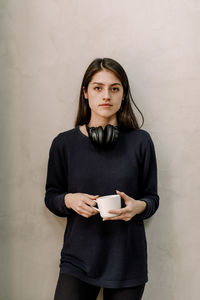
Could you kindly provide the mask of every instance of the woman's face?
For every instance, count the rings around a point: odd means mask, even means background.
[[[84,97],[88,99],[88,103],[91,109],[91,115],[93,119],[95,118],[99,119],[103,118],[108,119],[112,118],[120,108],[123,96],[123,87],[121,82],[116,76],[113,72],[105,69],[94,74],[88,86],[87,92],[83,86]],[[110,105],[108,106],[101,106],[104,104]]]

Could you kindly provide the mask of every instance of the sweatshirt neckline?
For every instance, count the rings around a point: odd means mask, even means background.
[[[87,139],[89,139],[89,136],[86,136],[80,129],[79,125],[77,125],[76,128],[80,135]]]

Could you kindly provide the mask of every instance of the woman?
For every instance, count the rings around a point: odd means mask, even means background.
[[[67,217],[67,222],[61,254],[59,276],[54,296],[54,300],[96,299],[102,286],[104,300],[111,300],[126,299],[137,300],[141,299],[148,279],[146,238],[143,220],[151,217],[156,211],[159,205],[159,197],[157,193],[157,165],[154,146],[150,134],[139,127],[131,106],[132,97],[127,76],[121,65],[113,59],[107,58],[102,59],[98,58],[89,65],[85,73],[81,87],[78,112],[74,128],[59,134],[54,138],[50,148],[47,174],[45,204],[51,212],[60,217]],[[94,200],[101,196],[115,194],[121,195],[121,209],[108,211],[118,216],[102,219],[98,211],[93,208],[96,204]]]

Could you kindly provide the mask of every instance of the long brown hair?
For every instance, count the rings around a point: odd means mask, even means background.
[[[113,72],[118,78],[121,82],[123,86],[124,96],[124,100],[123,100],[120,108],[117,112],[117,121],[119,126],[129,129],[130,128],[138,129],[142,127],[144,123],[144,118],[141,112],[134,102],[131,92],[127,75],[122,66],[116,61],[110,58],[97,58],[91,62],[86,71],[84,75],[83,80],[81,86],[78,111],[75,123],[75,126],[87,124],[89,123],[91,116],[91,110],[88,103],[88,100],[84,98],[83,86],[87,92],[89,82],[91,81],[94,74],[104,69],[104,68],[109,70]],[[139,127],[136,117],[134,113],[131,104],[131,100],[135,106],[140,113],[142,117],[143,121],[141,126]]]

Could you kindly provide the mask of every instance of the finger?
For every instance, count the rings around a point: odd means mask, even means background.
[[[84,213],[80,215],[84,216],[82,217],[89,218],[89,215]]]
[[[86,194],[89,198],[94,199],[100,196],[98,195],[94,195]]]
[[[121,208],[123,209],[114,210],[110,210],[107,212],[111,213],[122,214],[123,212],[123,214],[128,212],[128,209],[126,208]]]
[[[84,201],[85,204],[89,206],[93,206],[92,207],[96,205],[96,202],[93,200],[89,200],[91,199],[86,198]]]
[[[95,209],[91,208],[92,207],[86,204],[82,204],[84,205],[81,205],[81,207],[79,207],[79,212],[82,213],[88,214],[92,214],[94,210]]]
[[[83,199],[83,202],[91,206],[97,205],[95,204],[97,203],[93,200],[96,200],[98,197],[98,195],[95,196],[91,195],[87,195],[89,196],[85,196]]]
[[[88,218],[96,214],[95,212],[93,213],[89,213],[85,211],[81,211],[83,212],[79,212],[79,214],[87,218]]]
[[[89,214],[93,214],[95,212],[93,211],[97,211],[91,207],[92,206],[87,205],[86,204],[85,209]]]
[[[93,210],[92,213],[88,213],[90,212],[83,210],[85,211],[80,212],[81,216],[82,214],[83,216],[88,218],[99,213],[97,212],[99,211]]]
[[[90,213],[86,210],[81,209],[83,210],[78,210],[77,212],[82,215],[87,216],[89,216]]]
[[[109,217],[103,218],[104,222],[106,220],[122,220],[126,218],[126,216],[125,215],[121,215],[119,216],[111,217],[107,218]]]

